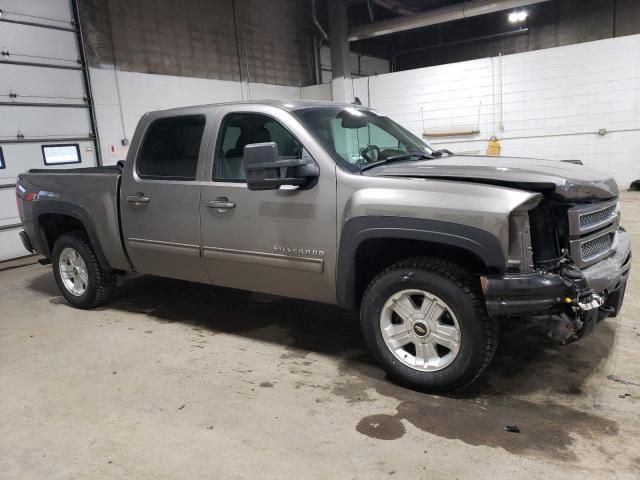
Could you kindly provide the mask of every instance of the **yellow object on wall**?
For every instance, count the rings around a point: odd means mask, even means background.
[[[487,155],[494,156],[496,156],[500,155],[501,147],[500,141],[494,136],[492,136],[488,144],[487,149]]]

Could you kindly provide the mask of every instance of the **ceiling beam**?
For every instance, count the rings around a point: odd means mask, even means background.
[[[373,0],[374,3],[388,10],[392,11],[401,15],[407,16],[412,15],[418,12],[418,10],[412,9],[407,7],[397,0]]]
[[[546,2],[551,0],[470,0],[463,3],[411,15],[394,18],[373,23],[354,26],[349,30],[349,42],[382,36],[425,27],[501,11],[523,7],[528,5]]]

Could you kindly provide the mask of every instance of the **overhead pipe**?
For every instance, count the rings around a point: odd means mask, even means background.
[[[312,19],[314,24],[319,31],[322,37],[320,41],[320,45],[323,39],[325,41],[328,43],[329,41],[328,36],[326,32],[320,23],[317,17],[316,2],[316,0],[311,0],[312,8],[311,6],[312,12]]]
[[[324,29],[318,19],[317,15],[316,0],[311,0],[312,21],[322,36],[320,38],[316,43],[314,35],[314,65],[316,81],[316,84],[322,84],[322,78],[321,51],[323,40],[329,45],[329,40],[327,32]]]
[[[428,11],[413,15],[394,18],[369,24],[355,26],[350,29],[348,38],[349,42],[382,36],[444,23],[487,14],[550,1],[550,0],[470,0],[461,4]]]

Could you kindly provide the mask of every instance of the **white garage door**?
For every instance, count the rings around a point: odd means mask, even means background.
[[[15,181],[18,174],[32,168],[64,168],[96,166],[99,160],[92,103],[75,3],[70,0],[0,0],[0,261],[28,254],[22,246],[18,236],[20,229],[15,197]]]

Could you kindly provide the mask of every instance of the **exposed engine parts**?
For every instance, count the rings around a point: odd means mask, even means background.
[[[563,301],[567,307],[565,311],[555,315],[560,319],[555,323],[559,327],[550,335],[563,343],[570,343],[590,333],[598,322],[605,318],[615,310],[605,305],[605,298],[600,294],[596,293],[583,273],[573,262],[567,251],[564,256],[558,260],[556,264],[551,270],[558,274],[572,286],[572,294],[565,294]]]
[[[599,308],[605,303],[602,297],[594,293],[593,292],[585,302],[579,301],[578,304],[578,308],[583,311],[587,311]]]

